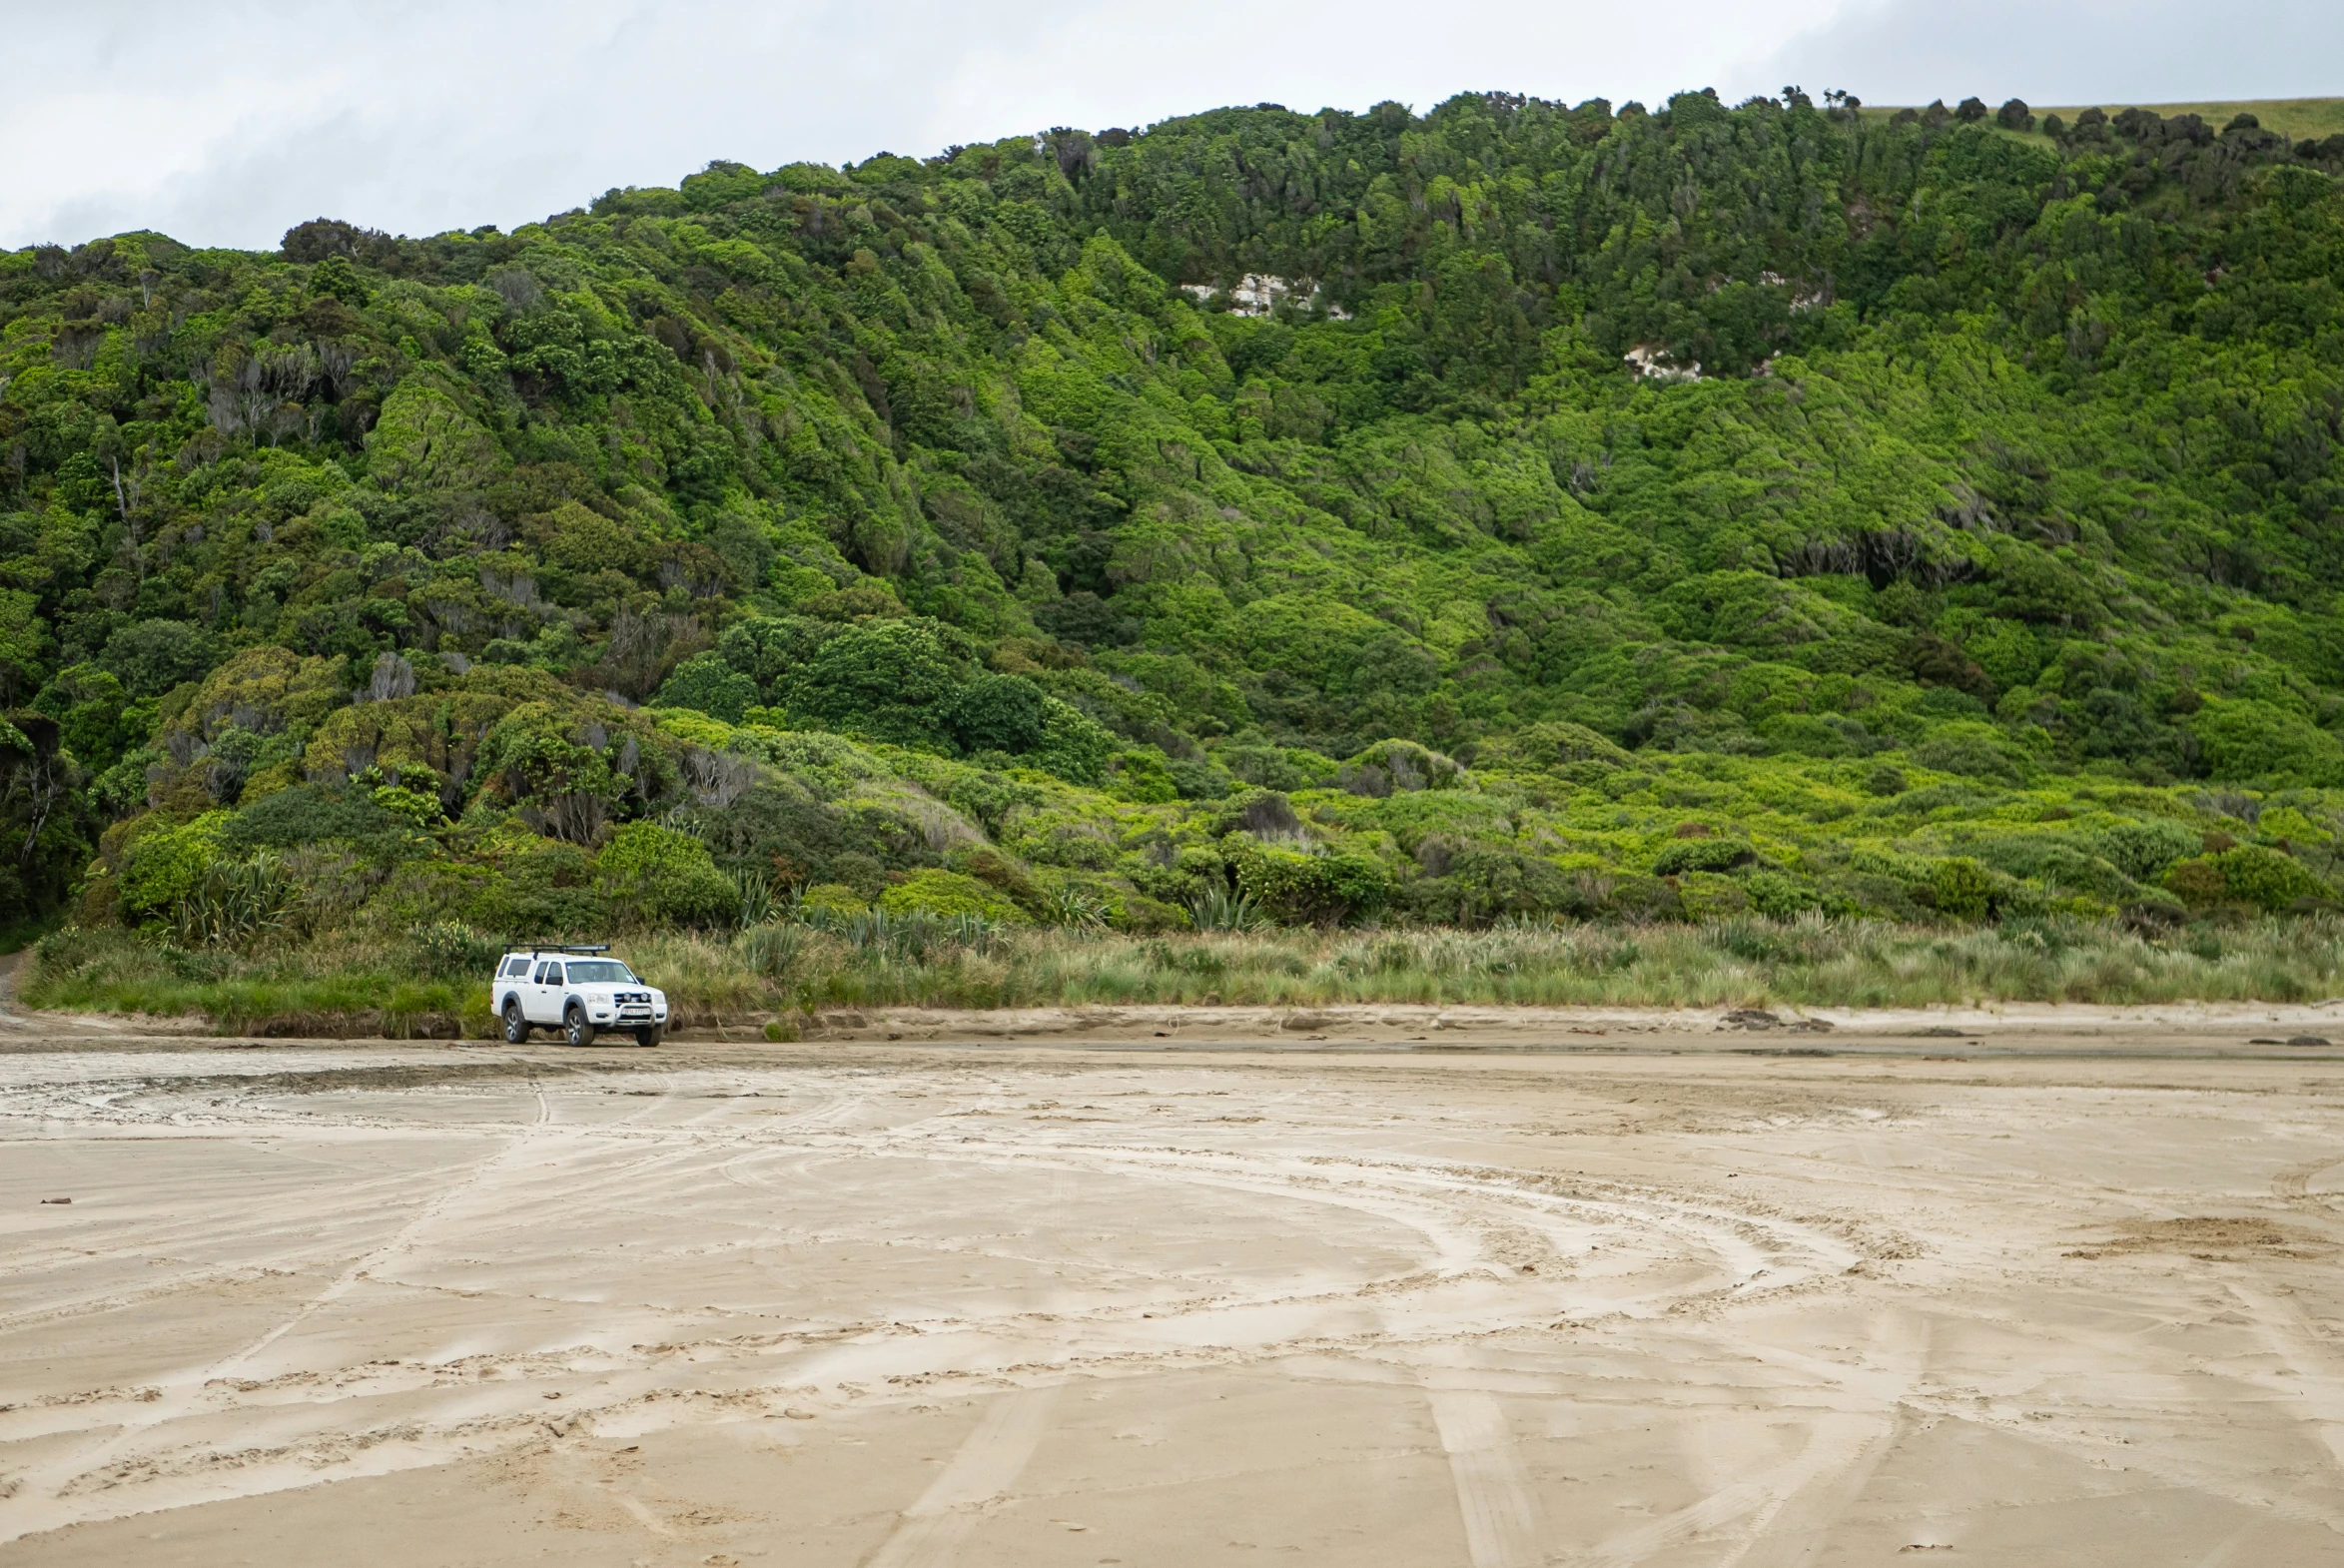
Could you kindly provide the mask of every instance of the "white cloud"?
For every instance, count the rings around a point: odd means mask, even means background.
[[[1228,11],[1112,0],[1086,7],[967,8],[937,0],[391,0],[363,8],[242,0],[202,7],[152,0],[0,0],[0,32],[17,67],[0,110],[0,246],[155,228],[196,243],[270,247],[291,224],[322,215],[404,233],[520,223],[575,206],[614,184],[669,184],[716,157],[768,168],[800,158],[837,163],[884,149],[915,155],[1052,126],[1134,125],[1235,102],[1362,108],[1389,97],[1422,109],[1461,89],[1502,88],[1562,99],[1647,100],[1713,82],[1732,97],[1793,81],[1854,89],[1873,102],[2014,92],[2037,101],[2156,96],[2295,92],[2340,63],[2339,20],[2306,0],[2270,0],[2250,28],[2224,28],[2167,0],[2039,5],[1793,0],[1766,8],[1732,0],[1625,6],[1614,0],[1461,0],[1430,10],[1410,0],[1274,0]]]

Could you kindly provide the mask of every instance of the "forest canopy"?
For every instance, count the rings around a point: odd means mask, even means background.
[[[1794,92],[1733,106],[1696,91],[1653,108],[1468,93],[1426,113],[1253,108],[830,166],[724,164],[519,228],[403,238],[321,218],[268,254],[195,249],[150,232],[0,255],[0,920],[116,923],[220,942],[201,911],[285,888],[309,927],[358,917],[534,933],[747,919],[770,887],[852,906],[1172,929],[1230,896],[1294,924],[1834,912],[1932,920],[2326,908],[2344,871],[2344,143],[2138,110],[2036,120],[2023,103],[1884,113]]]

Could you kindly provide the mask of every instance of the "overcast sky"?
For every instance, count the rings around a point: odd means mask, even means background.
[[[2037,104],[2162,102],[2344,94],[2344,0],[2267,0],[2233,14],[2195,0],[1254,0],[1228,9],[1127,1],[987,7],[908,0],[383,0],[363,7],[269,0],[0,0],[0,32],[12,64],[0,112],[0,249],[154,228],[196,244],[272,247],[291,224],[322,215],[408,234],[525,222],[581,204],[611,186],[669,184],[718,157],[769,169],[800,158],[835,163],[883,150],[915,155],[1062,124],[1101,129],[1238,102],[1360,109],[1389,97],[1423,110],[1456,91],[1498,88],[1575,102],[1591,96],[1656,103],[1677,90],[1714,85],[1731,100],[1787,84],[1851,90],[1873,104],[2018,96]]]

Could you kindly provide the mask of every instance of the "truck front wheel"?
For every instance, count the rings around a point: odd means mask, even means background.
[[[596,1031],[587,1018],[582,1007],[574,1003],[565,1011],[564,1030],[566,1043],[571,1046],[580,1047],[591,1045],[595,1038]]]

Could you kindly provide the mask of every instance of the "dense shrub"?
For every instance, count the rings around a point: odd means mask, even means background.
[[[1924,766],[1945,772],[2016,783],[2023,773],[2004,736],[1988,725],[1978,722],[1957,722],[1945,725],[1914,751],[1914,759]]]
[[[1787,875],[1759,869],[1741,879],[1753,908],[1761,914],[1780,920],[1823,907],[1823,897],[1817,890]]]
[[[728,627],[719,639],[716,651],[729,667],[755,681],[766,703],[783,701],[788,676],[808,661],[823,643],[846,629],[841,623],[795,615],[783,617],[755,617]]]
[[[935,868],[914,872],[904,881],[889,887],[881,896],[877,907],[893,916],[921,912],[939,916],[974,916],[1004,924],[1024,923],[1025,915],[1012,900],[989,885],[969,875]]]
[[[1616,768],[1631,761],[1629,753],[1613,741],[1581,723],[1552,721],[1531,724],[1500,742],[1496,755],[1499,760],[1515,760],[1534,768],[1549,768],[1590,761]]]
[[[1694,871],[1681,876],[1678,891],[1684,917],[1697,921],[1717,920],[1744,913],[1753,906],[1747,888],[1737,880],[1713,873]]]
[[[1335,923],[1373,912],[1387,901],[1392,891],[1389,875],[1380,864],[1363,856],[1342,853],[1306,854],[1278,847],[1252,845],[1240,851],[1236,860],[1238,890],[1261,906],[1275,920],[1302,925]]]
[[[1385,740],[1363,749],[1345,764],[1346,786],[1366,795],[1459,787],[1466,779],[1466,771],[1448,756],[1411,741]],[[1560,743],[1551,748],[1550,755],[1558,754],[1567,747]]]
[[[433,921],[417,927],[411,934],[418,969],[425,974],[448,980],[479,980],[489,975],[503,951],[503,945],[459,921]]]
[[[1043,738],[1034,751],[1034,760],[1044,768],[1071,783],[1090,785],[1099,783],[1116,740],[1110,731],[1066,702],[1053,698],[1046,700]]]
[[[494,874],[483,878],[460,904],[465,918],[478,929],[498,933],[512,940],[598,937],[610,924],[612,915],[597,884],[595,858],[580,846],[555,840],[536,840],[503,856]],[[631,921],[641,919],[639,910],[624,911]]]
[[[2271,787],[2344,785],[2344,743],[2301,715],[2263,700],[2208,701],[2189,723],[2202,746],[2206,763],[2216,777],[2255,782]]]
[[[127,625],[110,637],[98,661],[133,697],[156,697],[187,681],[199,679],[220,659],[218,639],[206,630],[181,620],[153,619]]]
[[[1169,803],[1181,798],[1181,792],[1163,754],[1152,751],[1125,750],[1110,757],[1103,786],[1120,799],[1143,804]]]
[[[844,915],[862,912],[869,907],[864,898],[852,887],[837,883],[821,883],[804,889],[797,903],[798,910],[808,917]]]
[[[670,674],[650,700],[651,706],[693,709],[730,723],[739,721],[762,697],[756,680],[737,671],[717,653],[703,653],[683,662]]]
[[[708,846],[720,867],[757,870],[786,883],[829,881],[835,858],[853,853],[885,866],[919,864],[933,858],[922,844],[915,850],[887,831],[883,820],[840,807],[820,799],[794,779],[760,781],[728,806],[685,809],[676,819]]]
[[[969,671],[969,648],[965,637],[927,621],[876,620],[849,627],[820,645],[802,667],[790,672],[787,689],[792,711],[819,725],[863,733],[884,741],[923,746],[949,745],[950,706]]]
[[[2089,846],[2133,880],[2154,883],[2176,861],[2199,850],[2202,834],[2178,822],[2155,818],[2117,824],[2092,835]]]
[[[1136,935],[1153,935],[1189,929],[1193,921],[1190,913],[1172,904],[1136,893],[1126,893],[1107,906],[1107,920],[1117,930]]]
[[[960,747],[969,752],[997,751],[1016,754],[1036,751],[1044,742],[1048,718],[1046,694],[1034,682],[1021,676],[984,675],[959,688],[947,701],[943,725]]]
[[[1931,870],[1927,884],[1938,912],[1956,920],[1979,921],[1989,915],[1998,887],[1986,869],[1973,859],[1966,857],[1952,857],[1937,862]]]
[[[121,879],[119,897],[124,914],[133,919],[171,915],[196,889],[211,866],[222,854],[222,837],[229,819],[227,813],[210,813],[183,825],[158,829],[139,838],[130,847]]]
[[[135,701],[117,676],[93,663],[80,663],[62,670],[35,696],[30,706],[59,722],[61,742],[84,767],[102,772],[145,744],[159,711],[154,701]]]
[[[730,923],[738,915],[738,888],[717,869],[706,846],[696,838],[651,822],[633,822],[620,827],[595,859],[597,886],[612,913],[631,922],[708,927]]]
[[[1450,855],[1445,874],[1405,882],[1393,891],[1394,901],[1410,918],[1424,922],[1476,925],[1510,917],[1532,917],[1557,913],[1597,914],[1586,888],[1548,860],[1514,851],[1474,849]]]
[[[262,848],[291,849],[311,844],[345,842],[379,853],[391,852],[406,842],[399,819],[377,802],[371,792],[300,785],[270,794],[240,811],[222,825],[221,841],[235,851]]]
[[[2220,874],[2225,897],[2272,911],[2288,909],[2301,900],[2326,900],[2334,898],[2334,890],[2294,859],[2263,846],[2241,845],[2212,857]]]
[[[1993,869],[2015,877],[2032,879],[2045,887],[2071,893],[2085,893],[2113,903],[2141,897],[2139,885],[2116,866],[2062,838],[2044,834],[1999,836],[1971,844],[1975,857]]]
[[[2224,903],[2244,904],[2273,912],[2290,909],[2305,901],[2322,902],[2334,899],[2336,890],[2295,860],[2276,851],[2257,845],[2241,845],[2176,863],[2164,874],[2163,886],[2193,908],[2204,908]]]
[[[2193,908],[2205,908],[2221,903],[2227,896],[2227,884],[2221,867],[2214,856],[2204,856],[2181,861],[2168,868],[2162,878],[2162,886]]]
[[[1748,843],[1726,838],[1687,838],[1673,841],[1662,849],[1656,857],[1652,869],[1655,876],[1669,876],[1689,872],[1720,872],[1747,864],[1755,859],[1755,851]]]
[[[1015,861],[988,845],[970,851],[959,859],[956,869],[996,890],[1029,914],[1039,915],[1045,907],[1046,895],[1029,872]]]

